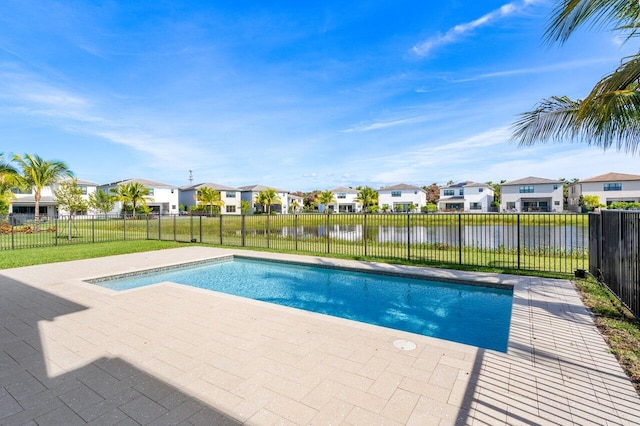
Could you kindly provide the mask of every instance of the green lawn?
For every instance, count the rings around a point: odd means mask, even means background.
[[[31,248],[8,251],[3,251],[0,257],[0,269],[4,269],[41,264],[99,257],[156,250],[179,247],[184,247],[185,244],[167,241],[153,241],[141,240],[139,241],[124,241],[103,243]]]

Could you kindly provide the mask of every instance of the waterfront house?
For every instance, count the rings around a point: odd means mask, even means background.
[[[192,206],[196,206],[198,202],[199,189],[207,187],[220,192],[220,199],[224,204],[220,209],[220,213],[223,214],[237,215],[241,214],[240,202],[241,200],[241,189],[209,182],[192,185],[183,186],[179,188],[179,203],[185,207],[186,211],[189,211]]]
[[[257,199],[260,192],[269,189],[274,189],[278,198],[280,199],[281,204],[275,204],[271,205],[270,212],[285,213],[289,211],[289,191],[272,187],[268,187],[263,185],[251,185],[249,186],[245,186],[239,187],[241,194],[241,199],[250,202],[251,206],[249,213],[260,212],[264,211],[264,206],[258,203]]]
[[[334,194],[335,202],[327,206],[332,212],[347,213],[361,212],[362,208],[358,201],[358,190],[340,186],[329,190]],[[320,205],[318,210],[323,211],[325,206]]]
[[[581,196],[589,195],[598,197],[600,204],[609,205],[615,202],[640,202],[640,175],[636,175],[610,172],[605,174],[592,177],[576,182],[569,187],[568,194],[568,208],[572,211],[581,211],[579,204]]]
[[[133,178],[100,185],[98,188],[110,194],[112,189],[116,189],[119,185],[133,183],[138,183],[149,189],[148,199],[146,204],[154,213],[162,215],[169,214],[179,214],[179,191],[178,187],[154,181],[138,178]],[[114,206],[113,213],[120,213],[122,208],[122,202],[118,201]]]
[[[401,183],[396,185],[381,188],[377,191],[379,195],[378,200],[379,210],[384,211],[387,209],[394,212],[420,212],[423,206],[427,205],[426,196],[427,194],[425,190],[419,187]]]
[[[468,181],[458,183],[440,187],[440,197],[438,201],[438,210],[443,211],[476,212],[488,212],[494,199],[494,190],[490,185]]]
[[[502,212],[558,212],[563,211],[563,182],[560,180],[554,180],[536,177],[528,177],[511,181],[500,184],[501,192],[501,202],[500,207]]]

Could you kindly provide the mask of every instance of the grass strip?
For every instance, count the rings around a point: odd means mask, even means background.
[[[640,323],[626,307],[601,284],[591,277],[587,279],[574,281],[584,304],[592,311],[595,316],[594,322],[608,344],[612,353],[614,354],[634,385],[640,396]]]

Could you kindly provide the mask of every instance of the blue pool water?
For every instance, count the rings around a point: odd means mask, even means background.
[[[468,344],[493,350],[506,351],[511,317],[512,290],[431,281],[427,280],[298,265],[236,258],[228,261],[204,264],[97,282],[101,286],[116,290],[124,290],[166,281],[178,283],[344,318]]]

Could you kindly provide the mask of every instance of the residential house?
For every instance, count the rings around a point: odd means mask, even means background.
[[[494,199],[494,190],[490,185],[468,181],[466,181],[444,186],[440,188],[440,197],[438,201],[438,210],[443,211],[476,212],[488,212]]]
[[[420,212],[423,206],[427,205],[426,197],[427,193],[424,189],[414,186],[401,183],[396,185],[380,188],[378,191],[378,204],[381,211],[389,210],[396,212],[410,212],[408,211]]]
[[[581,196],[587,195],[598,196],[600,204],[609,205],[612,203],[621,201],[626,202],[640,202],[640,175],[627,174],[610,172],[605,174],[596,176],[579,181],[571,185],[568,190],[568,209],[576,212],[581,210],[579,204]]]
[[[334,195],[335,202],[327,206],[332,212],[349,213],[360,212],[362,208],[358,201],[358,192],[360,191],[351,188],[339,186],[330,190]],[[324,211],[325,206],[319,205],[319,211]]]
[[[76,181],[77,185],[82,191],[82,197],[85,202],[88,202],[90,195],[96,192],[99,185],[94,182],[77,179]],[[67,215],[70,213],[64,209],[58,208],[58,215]],[[86,213],[94,214],[98,212],[91,210],[93,209],[88,209]],[[59,188],[59,184],[54,185],[54,191]]]
[[[298,213],[302,211],[304,206],[304,198],[301,196],[296,195],[288,193],[287,196],[288,213]]]
[[[133,183],[138,183],[149,189],[147,205],[154,213],[162,215],[175,214],[179,214],[179,188],[175,186],[149,180],[137,178],[133,178],[100,185],[99,188],[108,193],[112,193],[111,189],[116,189],[119,185]],[[122,209],[122,202],[118,201],[112,211],[114,213],[120,213]]]
[[[241,189],[209,182],[185,186],[179,188],[179,204],[185,206],[187,212],[193,206],[197,205],[198,190],[206,187],[220,192],[221,201],[225,204],[220,209],[221,214],[228,214],[237,215],[241,214]]]
[[[536,177],[527,177],[521,179],[505,182],[500,184],[501,192],[501,202],[500,207],[502,212],[558,212],[563,211],[563,182],[560,180],[554,180]]]
[[[241,199],[250,202],[251,206],[249,213],[260,212],[264,211],[264,206],[258,203],[257,199],[260,192],[269,189],[274,189],[278,198],[279,198],[281,204],[272,204],[269,211],[280,213],[287,212],[289,211],[289,191],[261,185],[251,185],[247,186],[239,187],[241,194]]]
[[[9,213],[18,214],[24,214],[33,215],[35,212],[35,190],[32,188],[26,190],[16,189],[12,190],[14,196],[9,209]],[[39,205],[39,214],[46,216],[53,217],[58,214],[63,215],[67,215],[70,213],[57,208],[57,202],[55,198],[55,192],[60,186],[60,182],[56,184],[42,188],[41,193],[41,197]],[[98,184],[93,182],[81,180],[77,180],[77,184],[82,191],[83,199],[88,200],[90,194],[96,191]]]

